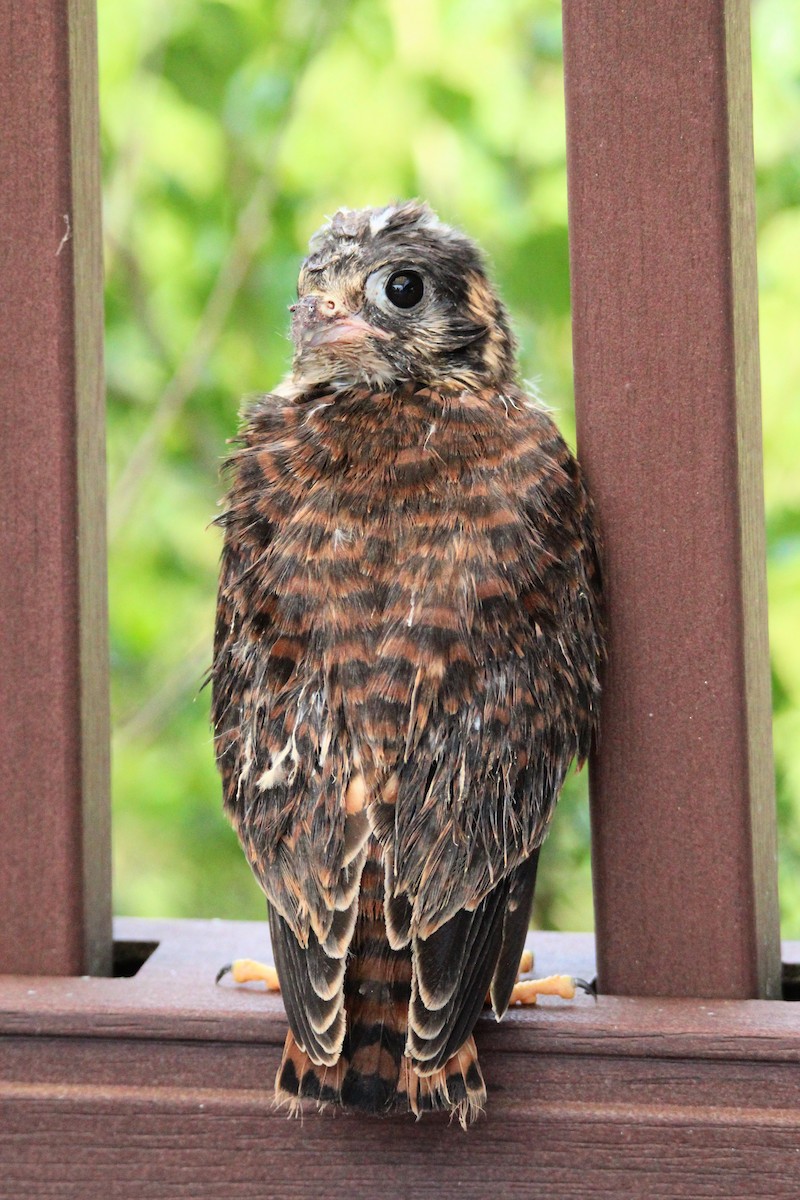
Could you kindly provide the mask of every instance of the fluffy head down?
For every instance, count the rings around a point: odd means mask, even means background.
[[[514,379],[514,342],[505,310],[488,279],[480,252],[467,236],[441,222],[427,205],[411,201],[380,208],[342,209],[313,236],[298,282],[298,302],[293,306],[294,382],[303,387],[325,383],[340,387],[365,384],[389,387],[411,381],[424,385],[470,387],[509,384]]]

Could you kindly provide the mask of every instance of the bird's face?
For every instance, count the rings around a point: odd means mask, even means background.
[[[481,256],[470,239],[441,223],[428,207],[413,201],[380,209],[341,210],[310,240],[310,252],[300,271],[297,303],[291,306],[294,382],[303,388],[323,383],[338,387],[367,384],[389,389],[409,381],[423,384],[466,388],[508,382],[514,377],[514,345],[506,313],[486,276]]]

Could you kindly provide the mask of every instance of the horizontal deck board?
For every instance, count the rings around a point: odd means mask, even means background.
[[[287,1026],[280,996],[266,994],[260,985],[213,984],[217,968],[234,957],[260,957],[272,961],[267,923],[210,921],[154,921],[127,919],[115,922],[117,941],[160,943],[136,976],[119,979],[0,976],[0,1034],[232,1041],[282,1044]],[[769,1001],[687,1000],[580,995],[570,1004],[546,998],[534,1010],[513,1009],[499,1026],[489,1014],[480,1019],[479,1032],[488,1047],[525,1053],[596,1053],[606,1056],[657,1053],[664,1056],[736,1057],[740,1053],[759,1061],[800,1061],[800,1006]],[[539,974],[563,971],[589,978],[595,973],[592,935],[540,933],[529,936]],[[796,944],[789,944],[784,954],[800,958]]]

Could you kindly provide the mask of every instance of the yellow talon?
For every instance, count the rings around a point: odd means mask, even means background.
[[[264,982],[267,991],[280,992],[280,984],[277,972],[274,966],[261,963],[255,960],[244,958],[235,960],[228,966],[223,968],[217,975],[217,983],[226,973],[231,973],[235,983],[240,984],[250,982]]]
[[[517,983],[513,988],[509,1005],[516,1004],[531,1005],[536,1003],[538,995],[555,995],[567,1000],[574,999],[576,990],[576,982],[572,977],[565,975],[555,975],[543,979],[535,980],[524,980]]]

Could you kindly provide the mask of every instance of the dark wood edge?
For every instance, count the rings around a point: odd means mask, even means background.
[[[756,237],[755,161],[753,139],[753,111],[750,30],[750,4],[745,0],[729,0],[725,7],[726,94],[728,121],[728,194],[731,249],[731,317],[736,396],[739,540],[742,599],[743,696],[750,730],[746,766],[751,804],[751,846],[756,937],[754,947],[761,995],[774,996],[779,974],[779,926],[777,822],[772,734],[772,706],[768,628],[767,557],[764,497]]]
[[[213,984],[217,969],[232,957],[260,957],[271,960],[267,923],[123,919],[114,922],[117,941],[159,944],[134,978],[0,977],[0,1035],[151,1039],[282,1044],[287,1026],[280,997],[266,994],[259,985]],[[653,999],[603,996],[596,999],[581,994],[571,1003],[548,999],[532,1010],[514,1009],[499,1025],[489,1013],[479,1023],[479,1041],[493,1052],[529,1054],[578,1054],[800,1062],[800,1005],[786,1002]],[[590,934],[533,933],[528,940],[537,960],[537,973],[564,972],[591,979],[594,972],[594,939]],[[788,961],[800,961],[800,943],[785,947]]]
[[[80,752],[83,955],[85,970],[96,975],[111,969],[112,880],[111,863],[109,655],[106,516],[105,389],[103,348],[104,326],[97,24],[97,0],[68,0],[69,116],[71,206],[71,237],[67,246],[72,265],[76,415],[75,439],[77,504],[79,646],[80,680]]]

